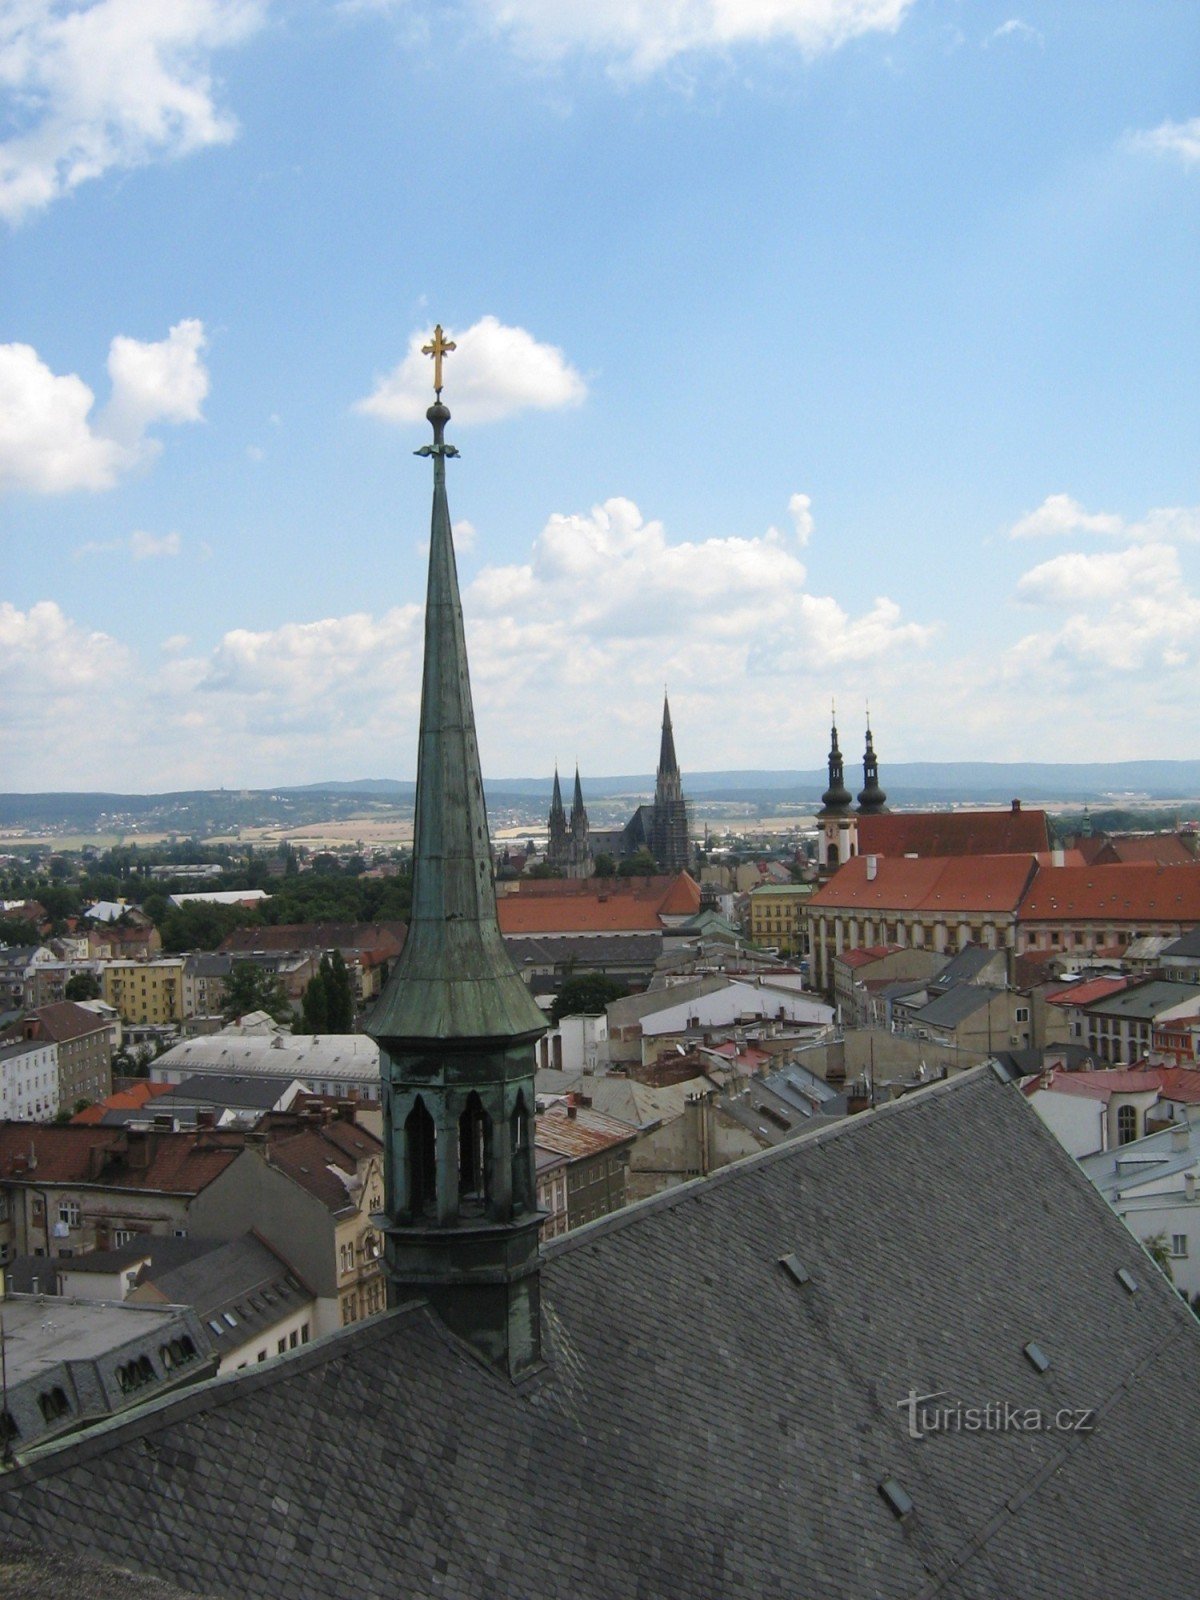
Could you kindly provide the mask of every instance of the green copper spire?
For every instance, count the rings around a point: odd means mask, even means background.
[[[415,453],[433,457],[434,476],[415,816],[412,912],[405,946],[372,1015],[368,1032],[380,1042],[515,1040],[544,1032],[545,1019],[513,965],[498,927],[490,845],[470,689],[460,597],[445,484],[445,461],[458,450],[443,439],[450,413],[440,399],[427,412],[435,440]]]

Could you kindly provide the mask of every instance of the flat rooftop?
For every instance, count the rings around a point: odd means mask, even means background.
[[[55,1296],[17,1296],[0,1301],[0,1318],[3,1328],[8,1382],[10,1387],[64,1362],[95,1359],[141,1338],[154,1337],[159,1329],[167,1329],[180,1318],[180,1308],[72,1300]]]

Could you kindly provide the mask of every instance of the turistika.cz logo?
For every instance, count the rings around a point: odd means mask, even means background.
[[[910,1438],[919,1439],[934,1434],[1083,1433],[1094,1431],[1095,1411],[1090,1408],[1062,1408],[1055,1411],[1044,1411],[1003,1401],[991,1401],[984,1405],[970,1406],[948,1398],[948,1391],[935,1391],[923,1395],[912,1388],[906,1397],[897,1402],[897,1409],[907,1412],[907,1430]]]

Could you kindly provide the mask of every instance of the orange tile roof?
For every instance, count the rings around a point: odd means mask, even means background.
[[[579,1107],[572,1117],[565,1106],[556,1104],[539,1114],[536,1120],[535,1146],[551,1150],[572,1160],[584,1159],[619,1145],[632,1142],[636,1131],[627,1124],[587,1107]]]
[[[1020,921],[1147,921],[1177,923],[1200,923],[1200,873],[1194,864],[1161,866],[1148,863],[1122,863],[1081,867],[1046,868],[1039,870],[1021,906]]]
[[[1056,1091],[1107,1100],[1114,1093],[1158,1092],[1165,1098],[1179,1103],[1200,1104],[1200,1070],[1193,1068],[1169,1068],[1145,1066],[1138,1068],[1071,1072],[1056,1070],[1032,1080],[1022,1087],[1028,1096],[1041,1089],[1050,1088]]]
[[[868,858],[861,854],[844,864],[812,897],[808,904],[815,908],[882,911],[1012,913],[1017,907],[1036,864],[1032,855],[991,855],[938,858],[877,857],[874,878],[868,878]]]
[[[686,872],[673,879],[660,878],[636,883],[632,880],[540,880],[538,889],[530,895],[525,889],[498,897],[497,910],[501,933],[511,935],[662,932],[662,916],[694,915],[700,907],[700,890]],[[565,891],[557,894],[547,892],[546,884]]]
[[[887,813],[859,816],[857,827],[859,852],[901,857],[914,852],[920,857],[938,857],[1032,853],[1050,849],[1046,813],[1041,810],[1009,809],[995,811],[914,813]]]
[[[844,950],[834,958],[835,962],[851,968],[856,968],[874,963],[905,947],[895,944],[888,944]]]
[[[114,1110],[136,1111],[142,1109],[152,1099],[171,1090],[173,1086],[167,1083],[155,1083],[145,1080],[125,1090],[115,1092],[104,1100],[88,1107],[71,1118],[71,1125],[98,1125],[107,1111]]]
[[[1114,837],[1106,840],[1092,858],[1101,864],[1120,863],[1141,863],[1150,862],[1162,865],[1198,865],[1197,858],[1176,833],[1134,837]]]

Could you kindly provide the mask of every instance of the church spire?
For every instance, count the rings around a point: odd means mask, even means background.
[[[674,744],[669,702],[665,691],[658,771],[658,779],[660,784],[665,777],[678,779],[679,771]]]
[[[828,760],[828,787],[822,797],[822,814],[836,813],[844,811],[850,806],[853,798],[844,781],[844,766],[842,754],[839,747],[835,713],[834,711],[831,728],[831,744]]]
[[[558,767],[556,762],[551,806],[548,821],[547,863],[552,867],[565,868],[569,860],[570,833],[563,803]]]
[[[877,814],[886,810],[887,797],[880,784],[878,762],[873,743],[873,734],[870,726],[868,709],[867,717],[865,750],[863,763],[864,771],[864,787],[858,797],[858,808],[861,814]]]
[[[671,873],[687,870],[691,861],[691,848],[688,815],[674,743],[669,701],[665,690],[659,761],[650,828],[650,849],[661,869]]]
[[[384,1248],[393,1300],[421,1296],[488,1361],[515,1378],[540,1361],[538,1234],[533,1158],[534,1042],[545,1028],[544,1017],[513,965],[500,933],[445,480],[445,461],[459,452],[443,440],[450,413],[440,399],[441,357],[452,348],[438,326],[427,352],[436,357],[438,397],[427,413],[435,439],[415,453],[433,458],[433,492],[415,814],[412,908],[405,946],[371,1016],[367,1031],[380,1045],[385,1151]]]

